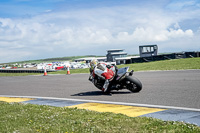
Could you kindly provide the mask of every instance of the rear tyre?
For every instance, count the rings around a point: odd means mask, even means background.
[[[138,92],[142,90],[142,84],[136,77],[130,76],[128,76],[124,79],[126,79],[126,82],[127,89],[131,91],[132,92]],[[127,82],[128,80],[129,82],[128,84]]]

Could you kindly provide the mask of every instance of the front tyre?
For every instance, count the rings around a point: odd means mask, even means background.
[[[127,89],[131,91],[132,92],[137,92],[141,91],[142,87],[142,83],[135,77],[131,76],[127,76],[125,79],[126,81],[126,85]]]

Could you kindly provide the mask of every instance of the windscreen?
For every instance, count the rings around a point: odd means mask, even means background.
[[[118,69],[117,75],[120,77],[126,73],[129,69],[129,67],[126,67]]]

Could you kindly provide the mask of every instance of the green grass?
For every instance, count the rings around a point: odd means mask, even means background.
[[[158,70],[178,70],[195,69],[200,69],[200,58],[185,58],[183,59],[179,59],[169,60],[159,61],[143,63],[139,63],[123,65],[118,66],[121,68],[121,67],[130,66],[130,69],[132,69],[136,71],[141,71]]]
[[[137,63],[122,65],[118,65],[118,68],[129,66],[131,68],[128,70],[141,71],[159,70],[177,70],[194,69],[200,69],[200,58],[186,58],[182,59],[167,60],[151,62],[141,63]],[[89,69],[87,68],[85,69],[71,69],[70,72],[71,74],[76,73],[89,73]],[[20,76],[31,75],[35,75],[32,73],[28,74],[30,73],[24,74],[25,73],[15,74],[17,73],[10,74],[0,73],[0,76]],[[66,69],[65,71],[60,71],[47,73],[50,74],[65,74],[67,73]]]
[[[89,73],[89,68],[84,68],[86,69],[70,69],[70,74],[79,73]],[[67,74],[67,70],[64,71],[60,70],[62,71],[50,72],[48,73],[50,74]]]
[[[170,121],[164,121],[156,119],[143,117],[129,117],[121,114],[107,113],[102,113],[86,110],[82,110],[74,108],[54,107],[50,106],[38,105],[27,104],[17,103],[12,103],[0,102],[0,132],[4,133],[5,132],[16,132],[25,133],[34,132],[34,133],[38,132],[46,133],[44,132],[53,133],[86,133],[84,132],[92,133],[92,132],[96,133],[100,132],[107,133],[126,133],[139,132],[137,133],[146,132],[158,132],[156,133],[164,132],[175,133],[175,132],[179,133],[184,132],[191,133],[200,132],[200,127],[193,125],[180,122]]]

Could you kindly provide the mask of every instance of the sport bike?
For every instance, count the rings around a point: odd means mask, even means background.
[[[114,72],[115,74],[111,81],[110,79],[110,85],[109,83],[108,90],[109,92],[113,90],[118,90],[127,89],[131,91],[132,92],[138,92],[142,90],[142,83],[137,78],[133,76],[133,70],[129,72],[128,73],[129,67],[123,67],[125,68],[121,68]],[[105,80],[104,78],[98,76],[97,78],[93,79],[92,75],[90,75],[89,79],[97,88],[101,90],[103,87]]]

